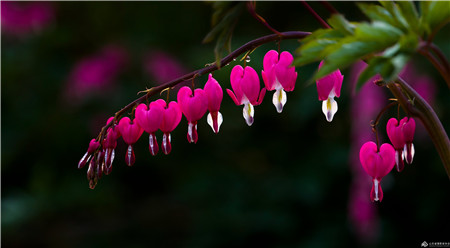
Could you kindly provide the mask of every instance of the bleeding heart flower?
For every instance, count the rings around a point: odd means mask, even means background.
[[[334,116],[338,109],[337,103],[334,99],[334,97],[340,97],[340,93],[343,80],[343,76],[340,71],[341,70],[336,70],[328,75],[316,81],[317,88],[319,100],[323,102],[322,106],[322,110],[325,115],[328,122],[331,122]],[[323,64],[322,60],[318,68],[320,69]]]
[[[93,154],[98,148],[100,146],[100,142],[95,139],[92,139],[89,144],[88,150],[87,151],[79,162],[78,167],[78,169],[80,169],[84,167],[91,158]]]
[[[178,103],[173,101],[168,104],[163,99],[159,99],[155,102],[159,104],[163,107],[163,119],[161,123],[160,128],[163,133],[162,148],[163,152],[167,155],[171,152],[171,137],[170,133],[176,128],[180,121],[182,117],[182,113],[178,104]]]
[[[123,117],[119,122],[118,127],[123,139],[128,146],[127,151],[125,158],[125,160],[128,166],[132,166],[135,162],[135,154],[132,145],[138,141],[144,130],[140,127],[136,121],[132,121],[127,117]]]
[[[262,77],[266,87],[268,91],[276,90],[273,96],[272,102],[276,108],[278,113],[282,113],[283,107],[287,101],[286,91],[293,91],[295,86],[297,75],[295,71],[295,67],[291,66],[293,60],[293,56],[289,52],[285,51],[279,55],[277,51],[273,50],[269,50],[264,57],[263,64],[264,69],[262,72]]]
[[[413,118],[405,117],[400,121],[400,125],[402,128],[403,133],[404,141],[405,142],[403,155],[408,164],[411,164],[413,160],[414,154],[415,153],[414,146],[412,142],[414,137],[415,127],[415,122]]]
[[[145,104],[139,104],[135,111],[135,119],[139,126],[149,134],[149,149],[150,153],[154,156],[158,153],[159,149],[155,133],[160,127],[163,120],[164,107],[160,104],[153,100],[148,106]],[[165,102],[164,105],[165,107]]]
[[[115,156],[115,149],[117,145],[117,140],[120,136],[120,132],[115,123],[110,127],[109,127],[106,134],[106,138],[104,139],[102,143],[104,158],[104,162],[102,166],[103,167],[102,169],[105,173],[107,175],[111,172],[112,168],[112,164]],[[107,124],[114,120],[114,117],[110,117],[107,122]]]
[[[403,151],[405,145],[404,136],[402,129],[402,125],[400,124],[396,118],[390,118],[387,123],[386,130],[389,138],[395,150],[395,162],[397,171],[400,172],[404,169],[404,165],[403,158],[404,160]]]
[[[208,108],[209,112],[207,116],[207,121],[215,133],[218,133],[223,120],[222,114],[219,112],[222,99],[223,99],[223,92],[221,87],[217,80],[213,78],[212,74],[209,74],[209,78],[204,87],[204,92],[208,100]]]
[[[232,99],[236,105],[244,105],[243,114],[247,124],[250,126],[253,124],[254,118],[254,106],[261,104],[265,94],[267,88],[263,88],[260,92],[260,81],[258,75],[254,69],[250,66],[246,66],[244,70],[240,65],[236,65],[232,70],[230,76],[230,80],[233,91],[227,89],[227,92]]]
[[[390,172],[394,166],[395,162],[395,151],[392,145],[386,143],[381,145],[380,149],[378,151],[377,145],[372,141],[364,143],[360,150],[360,161],[364,169],[372,178],[373,183],[371,192],[370,197],[372,201],[379,201],[381,202],[383,198],[383,194],[380,183],[382,178]]]
[[[196,143],[198,139],[197,128],[197,122],[205,113],[207,109],[208,105],[208,101],[207,97],[202,89],[195,89],[193,95],[190,87],[184,86],[178,92],[177,99],[181,110],[184,115],[188,121],[188,129],[187,138],[189,143]]]

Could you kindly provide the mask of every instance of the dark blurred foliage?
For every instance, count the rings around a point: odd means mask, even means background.
[[[325,122],[314,85],[305,86],[317,65],[296,68],[299,74],[296,90],[288,94],[288,101],[282,114],[278,114],[271,102],[273,92],[268,92],[262,105],[255,107],[255,123],[249,128],[242,117],[242,106],[237,107],[225,93],[222,104],[223,124],[219,134],[215,135],[206,123],[206,116],[198,123],[199,141],[195,146],[186,141],[187,123],[184,118],[172,135],[173,149],[168,157],[161,153],[154,157],[149,154],[146,133],[135,146],[137,162],[131,169],[124,163],[125,145],[120,139],[111,175],[103,177],[94,191],[88,188],[85,169],[77,170],[77,163],[86,150],[90,139],[96,136],[107,118],[137,97],[136,92],[156,84],[144,71],[143,61],[146,51],[163,51],[174,56],[189,72],[214,61],[214,44],[200,44],[210,28],[211,5],[203,2],[52,2],[55,14],[49,26],[29,35],[19,37],[2,33],[1,155],[2,169],[2,247],[318,247],[352,247],[365,245],[375,247],[417,247],[424,241],[450,241],[450,186],[448,177],[429,137],[425,135],[415,138],[416,160],[400,174],[393,170],[383,181],[384,199],[382,203],[375,203],[380,223],[376,241],[371,245],[360,241],[348,218],[348,198],[352,177],[349,164],[350,156],[358,156],[349,153],[351,121],[350,111],[351,94],[345,78],[342,96],[338,99],[339,109],[332,123]],[[97,53],[107,44],[118,44],[127,50],[129,58],[114,81],[89,97],[72,99],[66,96],[67,81],[74,66],[82,59]],[[258,2],[256,11],[279,31],[297,30],[312,31],[320,27],[299,2]],[[448,133],[450,120],[449,91],[439,74],[424,58],[418,56],[414,59],[423,73],[427,73],[435,80],[437,91],[434,106]],[[249,41],[270,32],[245,12],[238,22],[232,41],[232,49],[236,48]],[[350,20],[364,20],[363,16],[351,2],[331,3]],[[250,64],[260,73],[264,53],[278,47],[274,43],[261,46],[251,56]],[[224,89],[229,87],[229,72],[238,61],[213,74]],[[449,58],[448,26],[435,38]],[[281,48],[292,52],[300,44],[296,41],[282,41]],[[322,6],[316,2],[310,4],[324,17],[330,16]],[[208,76],[201,76],[196,83],[202,87]],[[350,70],[342,70],[346,78]]]

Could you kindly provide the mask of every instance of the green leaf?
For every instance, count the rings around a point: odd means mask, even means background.
[[[223,18],[219,21],[205,37],[202,42],[207,43],[213,41],[219,34],[223,33],[223,31],[230,28],[240,15],[243,9],[243,3],[238,3],[240,4],[236,5],[230,9],[229,8]]]
[[[363,23],[357,26],[355,30],[355,35],[359,40],[370,41],[376,41],[381,43],[379,46],[384,47],[390,46],[384,44],[391,44],[394,42],[396,42],[403,33],[401,30],[385,22],[376,21],[371,24]]]
[[[330,45],[335,44],[337,43],[337,39],[331,40],[333,39],[319,39],[312,41],[301,46],[299,50],[299,54],[300,56],[295,59],[293,63],[294,66],[300,66],[316,61],[321,60],[324,56],[322,53],[324,52],[326,47]]]
[[[365,70],[361,72],[357,81],[356,88],[356,92],[358,92],[363,85],[367,83],[369,79],[370,79],[377,74],[382,71],[385,71],[392,70],[392,68],[388,68],[393,66],[389,63],[385,63],[388,59],[381,57],[375,57],[369,61],[369,63]]]
[[[429,33],[433,32],[433,30],[450,21],[450,1],[421,1],[420,4],[422,15],[421,17],[422,25],[426,32]]]
[[[353,35],[355,27],[356,26],[347,21],[343,15],[339,14],[333,14],[327,21],[331,26],[335,30],[342,31],[343,33]]]
[[[361,3],[357,3],[357,5],[363,13],[373,21],[377,21],[384,22],[388,23],[393,26],[397,26],[398,24],[396,20],[394,18],[390,13],[390,12],[381,6],[373,4]]]
[[[237,21],[235,21],[235,22],[230,28],[226,29],[224,29],[218,38],[214,49],[215,57],[215,62],[218,68],[221,68],[221,63],[222,53],[227,49],[230,53],[231,47],[231,40],[234,28],[235,24],[236,26]]]
[[[392,1],[380,1],[380,2],[386,9],[386,10],[390,12],[390,13],[394,18],[397,24],[398,25],[394,25],[406,31],[410,29],[410,27],[408,23],[404,17],[403,16],[397,5]]]
[[[416,8],[414,2],[408,1],[399,1],[397,3],[399,7],[400,11],[402,15],[409,25],[410,26],[410,30],[416,33],[417,34],[421,35],[421,33],[419,27],[419,16]]]
[[[352,37],[344,39],[341,43],[327,47],[325,53],[329,55],[325,57],[324,63],[319,71],[314,75],[314,80],[321,78],[338,69],[343,69],[360,59],[379,50],[379,44],[374,41],[360,41],[356,40]]]

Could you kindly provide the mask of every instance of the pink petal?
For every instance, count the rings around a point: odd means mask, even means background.
[[[272,67],[278,63],[278,52],[274,50],[269,50],[265,55],[263,61],[263,65],[264,71],[269,71]]]
[[[138,122],[133,122],[127,117],[123,117],[119,122],[118,127],[120,131],[125,142],[129,145],[136,143],[142,134],[144,130],[136,123]]]
[[[232,91],[228,89],[226,89],[226,90],[228,94],[235,104],[239,106],[240,105],[242,104],[237,100],[237,99],[233,92],[234,91]]]
[[[260,91],[260,81],[258,75],[255,70],[251,67],[250,66],[246,66],[244,70],[244,74],[241,83],[241,88],[243,93],[252,104],[257,102]]]
[[[163,120],[160,127],[161,131],[165,133],[169,133],[173,131],[179,123],[181,119],[182,115],[182,113],[179,106],[178,106],[177,102],[171,101],[166,109],[164,109]],[[161,100],[165,102],[165,101],[161,99]]]
[[[381,164],[378,165],[379,169],[377,170],[377,174],[374,178],[381,180],[381,178],[385,176],[393,169],[395,162],[395,151],[391,144],[383,143],[380,148],[379,154],[381,158]]]
[[[405,143],[403,135],[403,133],[397,119],[395,118],[390,118],[386,126],[386,130],[389,138],[395,149],[401,149],[403,148]]]
[[[220,106],[223,98],[223,91],[219,83],[212,76],[212,74],[209,74],[209,77],[207,82],[204,87],[204,91],[207,97],[208,101],[208,110],[211,112],[216,112],[220,110]]]
[[[236,105],[240,105],[242,104],[242,100],[243,94],[241,87],[242,81],[241,83],[244,74],[244,70],[241,65],[236,65],[232,70],[230,76],[230,82],[236,98],[239,103],[239,104]]]
[[[146,104],[139,104],[135,111],[135,119],[138,124],[148,133],[152,133],[156,132],[159,128],[161,124],[163,117],[163,113],[164,109],[162,105],[159,103],[154,101],[150,103],[149,108],[148,108]],[[165,101],[164,104],[165,106]]]
[[[415,129],[415,122],[413,118],[404,117],[400,122],[400,124],[399,126],[401,127],[404,139],[404,140],[406,143],[410,143],[413,141]]]

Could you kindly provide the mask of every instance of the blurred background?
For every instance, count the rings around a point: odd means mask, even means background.
[[[255,108],[255,123],[249,128],[242,117],[242,106],[236,106],[225,92],[221,110],[224,120],[219,134],[214,134],[203,116],[198,125],[199,141],[196,145],[186,142],[187,123],[184,117],[172,135],[172,153],[167,156],[161,153],[154,157],[149,154],[146,132],[135,145],[136,163],[131,169],[124,162],[126,145],[119,139],[112,173],[102,178],[94,190],[89,189],[85,168],[77,170],[78,161],[86,151],[90,140],[97,136],[108,117],[138,97],[137,92],[168,81],[214,61],[214,43],[202,44],[202,40],[211,28],[212,4],[203,2],[7,2],[1,1],[1,242],[3,247],[334,247],[419,247],[422,242],[450,242],[450,184],[437,152],[418,119],[414,143],[416,152],[413,164],[400,173],[394,170],[382,180],[383,203],[370,203],[371,178],[362,171],[358,156],[361,144],[374,138],[369,124],[392,97],[388,90],[368,84],[357,94],[352,93],[352,85],[361,65],[343,70],[344,80],[338,111],[332,123],[325,121],[314,85],[306,85],[318,64],[297,68],[298,77],[295,91],[288,93],[288,101],[282,113],[278,114],[271,102],[273,92],[268,92],[263,103]],[[448,132],[450,120],[449,90],[439,74],[423,57],[417,56],[404,72],[404,76],[433,106]],[[312,31],[320,27],[299,2],[258,2],[255,10],[279,31]],[[245,11],[237,24],[232,41],[232,49],[270,32]],[[354,21],[365,20],[353,2],[332,2],[333,6]],[[277,43],[269,43],[255,50],[248,64],[260,73],[264,54],[271,49],[277,49]],[[229,74],[233,66],[242,62],[237,61],[213,74],[224,90],[230,87]],[[436,44],[449,56],[448,25],[436,38]],[[388,142],[384,128],[388,118],[396,116],[398,110],[392,109],[385,114],[380,123],[381,141]],[[300,43],[293,40],[281,42],[281,49],[294,52]],[[310,5],[325,18],[330,16],[321,4],[314,2]],[[196,85],[202,88],[207,79],[206,74],[197,80]],[[176,100],[176,94],[172,92],[169,99]],[[158,130],[159,143],[163,134]]]

